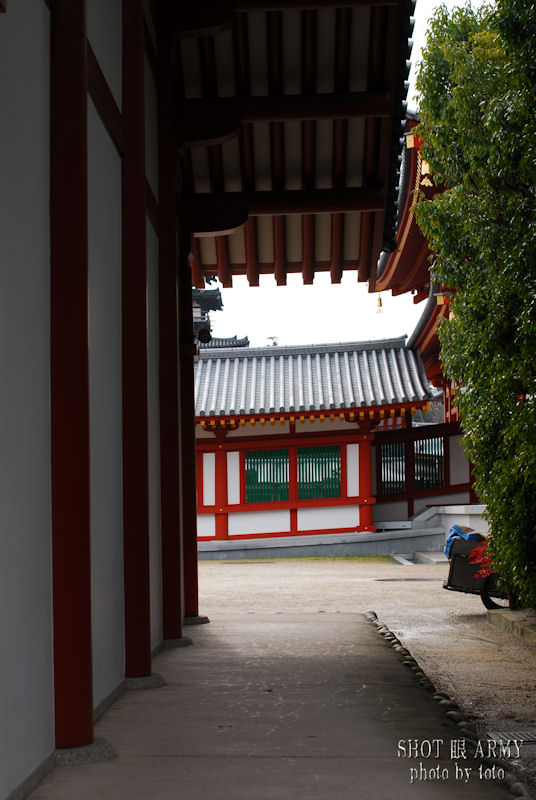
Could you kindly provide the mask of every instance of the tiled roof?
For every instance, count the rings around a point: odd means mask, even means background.
[[[249,337],[244,337],[239,340],[235,334],[234,336],[222,338],[223,337],[214,337],[208,342],[200,344],[201,349],[212,349],[237,348],[249,347]]]
[[[419,356],[405,346],[405,338],[369,342],[281,347],[249,348],[243,351],[232,350],[201,351],[199,360],[196,364],[195,383],[196,416],[234,416],[246,414],[280,413],[373,407],[424,402],[432,397]]]

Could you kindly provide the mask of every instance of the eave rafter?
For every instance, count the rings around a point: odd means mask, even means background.
[[[312,283],[316,271],[330,271],[332,283],[340,282],[344,270],[353,269],[361,281],[374,280],[376,259],[389,234],[393,211],[399,123],[403,113],[404,69],[412,0],[203,0],[187,6],[166,0],[175,38],[178,83],[176,97],[177,150],[182,174],[181,208],[186,229],[198,239],[192,258],[193,277],[198,286],[205,275],[218,275],[225,285],[231,285],[233,275],[245,274],[254,286],[270,264],[278,286],[299,264],[304,283]]]

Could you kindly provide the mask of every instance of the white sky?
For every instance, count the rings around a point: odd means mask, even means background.
[[[356,271],[344,272],[341,284],[331,285],[328,273],[316,273],[313,286],[303,286],[301,275],[288,275],[286,287],[277,287],[274,276],[260,276],[260,287],[249,287],[246,277],[233,277],[233,289],[223,289],[220,284],[211,283],[208,288],[220,287],[224,306],[224,310],[211,313],[212,331],[214,337],[248,336],[252,346],[271,345],[270,337],[276,337],[278,344],[283,345],[360,341],[411,335],[424,309],[424,303],[414,304],[410,292],[393,298],[390,292],[381,294],[383,313],[377,313],[378,294],[369,294],[367,284],[357,282]],[[408,98],[409,109],[416,109],[414,94],[415,66],[425,40],[426,22],[440,3],[435,0],[418,0],[415,13],[414,41]],[[464,5],[463,0],[447,0],[446,6]]]

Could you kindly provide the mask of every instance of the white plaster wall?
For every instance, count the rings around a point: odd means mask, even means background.
[[[93,671],[94,706],[114,690],[124,677],[124,632],[122,470],[121,299],[121,161],[91,101],[88,105],[88,224],[89,296],[90,443]]]
[[[203,505],[215,505],[215,453],[204,453],[202,457],[203,459]]]
[[[8,13],[0,15],[0,272],[0,373],[3,381],[0,396],[0,626],[3,656],[0,660],[0,797],[5,797],[50,755],[54,749],[51,566],[49,320],[49,60],[50,14],[44,2],[20,0],[8,4]]]
[[[405,521],[408,519],[407,512],[407,501],[397,501],[393,502],[376,503],[373,507],[373,522],[396,521]]]
[[[273,426],[267,421],[263,427],[258,420],[254,427],[249,422],[233,430],[229,430],[226,437],[227,439],[232,438],[259,436],[266,436],[285,435],[289,433],[290,428],[288,423],[281,424],[277,419]]]
[[[228,519],[228,531],[230,536],[235,535],[287,532],[290,532],[290,511],[286,509],[279,509],[271,511],[248,512],[238,513],[230,513]]]
[[[449,456],[450,478],[451,484],[467,483],[470,479],[470,475],[469,464],[465,457],[463,449],[462,440],[462,436],[451,436],[449,440]]]
[[[196,432],[196,439],[210,439],[214,440],[214,435],[211,431],[205,430],[199,425],[196,425],[195,434]],[[229,436],[231,432],[229,432],[228,435]]]
[[[146,176],[156,198],[158,198],[158,138],[157,115],[158,108],[157,103],[157,95],[156,86],[147,59],[145,59],[145,100],[146,118],[145,141]]]
[[[87,6],[87,33],[89,41],[116,102],[120,110],[122,102],[122,0],[86,0]]]
[[[446,535],[448,535],[451,525],[455,524],[468,526],[481,533],[487,537],[489,530],[488,522],[482,516],[482,512],[485,506],[476,504],[472,505],[467,502],[458,506],[452,505],[443,507],[439,506],[437,509],[441,516],[441,524],[443,525]]]
[[[376,470],[377,456],[378,452],[377,447],[372,446],[371,451],[371,460],[372,482],[372,495],[376,497],[377,491],[377,475]]]
[[[149,506],[150,559],[151,643],[152,648],[156,647],[162,639],[162,568],[161,545],[161,498],[160,475],[160,427],[159,404],[159,335],[158,312],[158,240],[152,225],[147,221],[147,309],[148,331],[147,349],[148,355],[147,374],[148,388]]]
[[[228,489],[228,502],[230,505],[240,503],[240,452],[227,452],[227,467]]]
[[[428,496],[415,499],[414,504],[414,514],[430,506],[449,504],[466,504],[470,503],[469,492],[465,492],[455,493],[446,495],[434,496]],[[466,524],[462,522],[461,524]]]
[[[200,515],[197,515],[197,536],[211,537],[215,536],[215,515],[211,514],[204,514]]]
[[[307,530],[335,530],[339,528],[357,527],[359,520],[359,506],[329,506],[331,507],[313,508],[299,508],[297,514],[297,522],[298,530],[302,531]]]
[[[355,496],[359,496],[359,444],[346,444],[347,466],[347,493],[349,497]]]

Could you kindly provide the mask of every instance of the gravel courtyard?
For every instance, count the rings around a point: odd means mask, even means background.
[[[536,727],[536,647],[488,624],[485,609],[478,597],[444,590],[441,584],[447,573],[447,566],[412,565],[403,566],[389,560],[322,558],[318,559],[285,559],[242,561],[199,561],[200,613],[215,617],[222,611],[250,613],[269,612],[312,612],[325,613],[374,611],[412,653],[437,689],[448,693],[474,720],[480,731],[520,731]],[[521,763],[517,765],[536,795],[536,745],[523,745]]]

